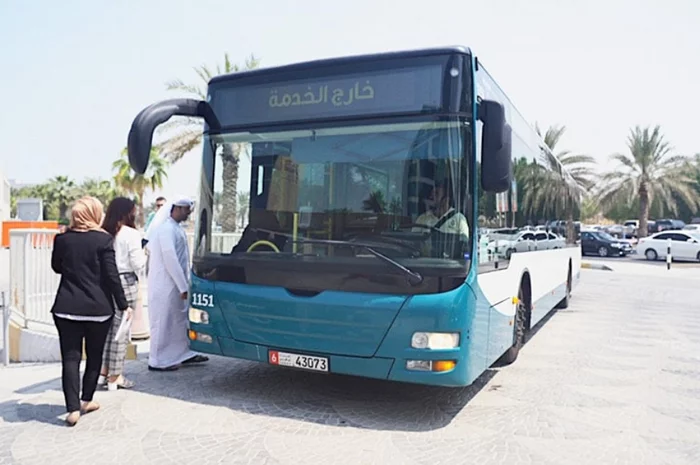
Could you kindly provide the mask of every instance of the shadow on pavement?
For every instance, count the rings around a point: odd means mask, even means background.
[[[15,393],[24,395],[31,394],[38,394],[46,392],[46,391],[55,390],[61,391],[61,378],[57,377],[49,380],[22,387],[15,390]]]
[[[25,424],[34,421],[56,426],[65,426],[64,420],[58,417],[66,414],[65,406],[56,404],[36,404],[26,403],[16,400],[11,400],[0,403],[0,418],[7,423],[21,423]]]
[[[288,419],[329,426],[362,428],[376,430],[423,432],[437,430],[448,425],[453,419],[496,374],[497,370],[489,369],[470,386],[463,388],[449,388],[426,386],[339,375],[326,375],[274,367],[265,364],[213,356],[206,364],[184,367],[174,372],[148,372],[144,361],[129,364],[127,368],[129,377],[137,383],[134,391],[206,405],[223,407],[249,414]]]

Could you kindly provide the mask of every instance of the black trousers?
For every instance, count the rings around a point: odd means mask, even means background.
[[[54,321],[59,334],[60,348],[62,360],[62,384],[67,412],[80,411],[80,400],[88,402],[92,401],[101,369],[103,353],[107,336],[111,325],[111,318],[104,322],[77,321],[54,317]],[[82,382],[82,397],[80,397],[80,366],[83,349],[83,339],[85,342],[86,366]]]

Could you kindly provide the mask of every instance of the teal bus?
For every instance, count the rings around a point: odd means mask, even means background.
[[[521,205],[531,183],[519,182],[513,168],[519,161],[567,176],[555,157],[468,48],[452,47],[328,59],[218,76],[209,81],[206,101],[177,98],[149,105],[135,117],[128,138],[128,156],[134,172],[146,172],[155,128],[173,116],[197,117],[203,120],[200,196],[194,214],[189,324],[190,345],[196,351],[303,370],[443,386],[467,386],[495,363],[513,363],[529,331],[555,307],[566,307],[580,275],[581,249],[548,231],[522,229],[530,219]],[[251,171],[248,223],[234,244],[216,239],[232,229],[217,199],[232,195],[231,182],[241,166]],[[494,234],[504,224],[517,234]],[[243,152],[249,155],[250,167],[241,163]]]

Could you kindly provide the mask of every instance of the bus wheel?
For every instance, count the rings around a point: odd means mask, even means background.
[[[529,317],[529,304],[523,288],[523,284],[522,283],[518,295],[518,302],[516,310],[514,325],[514,340],[513,344],[501,357],[498,361],[500,364],[507,365],[513,363],[518,358],[519,351],[525,342],[525,338],[528,327]]]

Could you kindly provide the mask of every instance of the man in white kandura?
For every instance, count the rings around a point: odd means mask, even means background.
[[[192,210],[193,201],[187,198],[179,198],[161,207],[150,226],[148,248],[150,256],[150,266],[148,272],[148,301],[151,338],[149,360],[149,371],[175,371],[183,364],[207,362],[208,358],[190,351],[187,337],[189,300],[188,294],[189,284],[189,253],[186,235],[180,224],[188,218]]]
[[[460,212],[455,210],[452,198],[453,196],[448,181],[443,180],[436,183],[430,193],[428,198],[424,201],[427,207],[425,212],[416,219],[416,224],[411,231],[428,233],[432,227],[436,227],[441,232],[461,235],[464,240],[468,240],[469,234],[469,226],[465,216]]]

